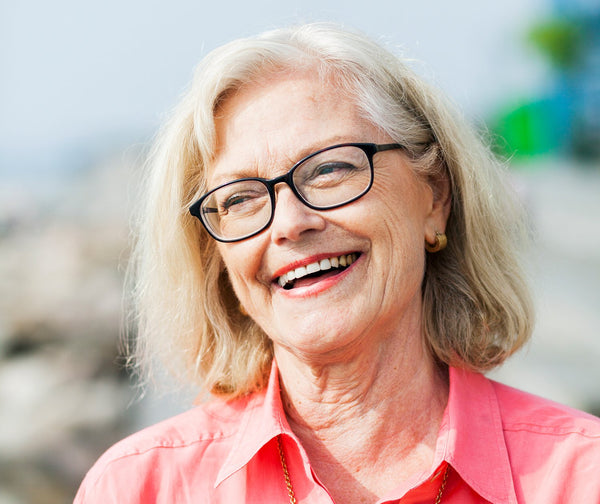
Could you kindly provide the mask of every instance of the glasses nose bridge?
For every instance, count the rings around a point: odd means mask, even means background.
[[[275,186],[282,183],[286,184],[290,189],[296,198],[300,200],[303,203],[305,203],[299,195],[294,183],[293,178],[293,169],[282,175],[266,181],[268,189],[273,199],[273,208],[275,205],[277,192],[275,190]]]

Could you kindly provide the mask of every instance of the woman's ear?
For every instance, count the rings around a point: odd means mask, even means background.
[[[428,182],[433,193],[433,202],[428,220],[432,228],[433,235],[437,232],[445,232],[446,224],[450,214],[451,209],[452,195],[451,184],[447,170],[444,165],[444,168],[440,170],[434,175],[429,178]]]

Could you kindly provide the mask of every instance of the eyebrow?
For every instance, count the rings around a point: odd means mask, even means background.
[[[208,190],[211,190],[224,184],[237,180],[247,178],[253,178],[257,176],[259,165],[254,163],[253,165],[245,168],[239,168],[234,171],[217,175],[211,182],[208,186]]]
[[[326,142],[316,144],[320,146],[312,145],[308,146],[298,151],[293,161],[290,161],[286,167],[284,173],[290,170],[296,163],[313,153],[327,147],[339,144],[359,142],[363,140],[349,140],[347,135],[335,135],[327,138]],[[252,165],[242,168],[237,169],[232,172],[218,176],[213,180],[211,186],[208,190],[211,190],[224,184],[237,180],[247,178],[253,178],[257,177],[256,173],[261,165],[253,161]]]

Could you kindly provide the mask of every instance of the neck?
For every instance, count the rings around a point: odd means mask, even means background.
[[[446,373],[440,370],[422,348],[419,337],[412,342],[392,337],[380,342],[368,351],[356,352],[353,358],[328,364],[311,362],[276,348],[275,353],[279,368],[284,407],[291,427],[302,443],[319,478],[339,502],[352,502],[358,497],[372,500],[381,497],[400,481],[431,467],[437,435],[447,400],[448,388]]]

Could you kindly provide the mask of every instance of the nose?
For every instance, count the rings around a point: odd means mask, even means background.
[[[276,203],[272,222],[270,227],[271,239],[274,243],[281,244],[287,241],[295,242],[301,239],[304,234],[309,231],[319,231],[324,229],[326,222],[321,212],[311,209],[298,199],[289,186],[282,184],[277,188],[276,195]]]

